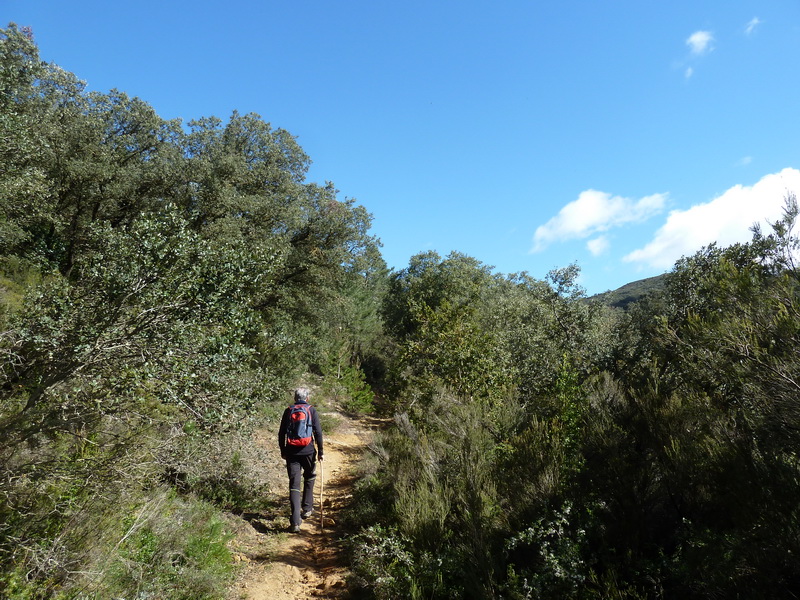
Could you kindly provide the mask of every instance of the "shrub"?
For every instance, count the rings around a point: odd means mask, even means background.
[[[339,402],[343,410],[357,414],[369,414],[373,412],[375,395],[365,378],[364,372],[358,367],[346,365],[336,369],[335,375],[332,369],[324,381],[324,390],[326,395]]]
[[[169,489],[160,489],[144,503],[131,508],[118,530],[119,539],[111,551],[108,564],[101,570],[98,578],[86,582],[85,589],[91,590],[92,596],[81,594],[75,597],[108,598],[113,597],[169,598],[173,600],[187,600],[216,599],[222,597],[233,572],[232,558],[226,544],[230,538],[218,513],[211,505],[196,499],[179,497]]]
[[[586,567],[581,556],[581,549],[584,544],[585,532],[572,526],[570,517],[571,507],[567,505],[547,518],[541,518],[506,541],[506,550],[509,555],[508,576],[507,588],[513,598],[578,598],[586,578]]]

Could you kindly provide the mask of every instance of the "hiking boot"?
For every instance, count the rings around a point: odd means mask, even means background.
[[[302,512],[301,516],[303,519],[307,519],[315,513],[314,509],[312,508],[313,509],[309,509]]]
[[[299,533],[300,531],[300,525],[292,525],[290,528],[290,533]]]

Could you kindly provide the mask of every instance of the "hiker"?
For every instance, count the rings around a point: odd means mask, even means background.
[[[296,533],[300,531],[300,523],[314,513],[314,486],[316,475],[316,460],[323,461],[323,437],[318,414],[315,408],[308,403],[309,392],[307,388],[301,387],[294,392],[294,403],[284,411],[280,425],[278,439],[281,455],[286,461],[290,489],[291,519],[290,531]],[[301,472],[304,485],[301,492]]]

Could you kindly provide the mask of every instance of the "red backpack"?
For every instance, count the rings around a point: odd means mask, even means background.
[[[311,411],[311,405],[306,403],[298,403],[289,407],[289,424],[287,430],[287,444],[291,446],[300,447],[306,446],[312,441],[313,427],[313,421]]]

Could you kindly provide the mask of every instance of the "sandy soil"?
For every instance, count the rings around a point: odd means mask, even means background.
[[[375,424],[367,421],[355,421],[337,413],[332,416],[341,421],[335,432],[326,436],[324,460],[318,467],[318,476],[315,492],[315,514],[303,523],[300,534],[288,534],[288,497],[281,517],[271,518],[260,515],[243,515],[236,526],[236,536],[231,545],[236,560],[243,564],[231,597],[243,600],[304,600],[325,598],[330,599],[345,598],[347,591],[345,582],[348,572],[341,544],[342,532],[338,523],[340,512],[352,496],[355,465],[363,454],[375,430]],[[275,433],[270,431],[259,432],[258,445],[274,444]],[[283,461],[278,459],[272,469],[285,479],[286,475]],[[319,503],[321,494],[323,498],[322,511]],[[289,484],[283,480],[283,488]]]

